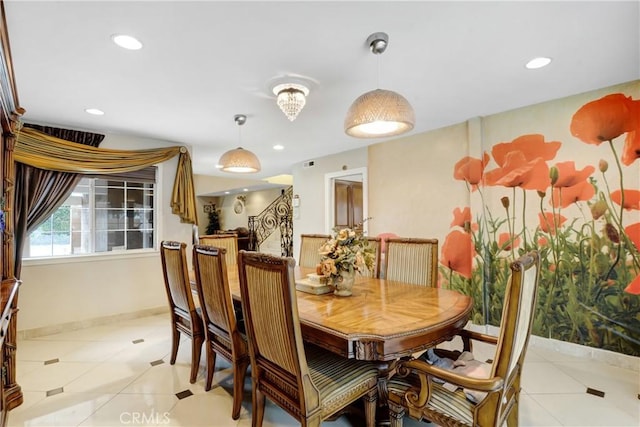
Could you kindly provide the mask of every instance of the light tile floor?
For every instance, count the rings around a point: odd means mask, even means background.
[[[236,421],[231,419],[232,372],[228,363],[218,357],[213,389],[208,392],[204,391],[204,351],[197,383],[189,384],[190,344],[183,341],[175,366],[169,365],[170,335],[168,315],[159,315],[31,339],[22,339],[18,342],[17,365],[18,381],[24,393],[24,403],[9,413],[8,426],[184,426],[247,427],[251,425],[250,378],[246,378],[245,397],[240,419]],[[537,347],[529,346],[523,373],[520,412],[520,426],[640,426],[640,376],[637,370],[626,369],[574,357]],[[282,410],[267,401],[264,426],[297,426],[297,422]],[[363,420],[345,415],[324,425],[337,427],[360,426]],[[476,347],[474,353],[479,360],[493,357],[489,349]],[[605,392],[604,398],[587,394],[587,387]],[[405,426],[413,427],[430,425],[405,419]],[[188,396],[181,399],[175,395],[181,392]]]

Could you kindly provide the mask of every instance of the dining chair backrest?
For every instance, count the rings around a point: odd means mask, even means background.
[[[381,239],[378,237],[367,237],[368,244],[374,251],[374,264],[371,270],[367,269],[362,275],[366,277],[379,278],[380,274],[381,252]]]
[[[435,287],[437,284],[438,270],[437,272],[438,239],[405,238],[397,237],[385,239],[386,254],[385,259],[385,272],[384,276],[385,280],[389,280]]]
[[[225,260],[227,267],[237,265],[238,245],[238,238],[236,233],[227,233],[225,234],[204,235],[199,237],[199,244],[202,245],[226,249]]]
[[[309,394],[304,400],[318,401],[320,397],[314,387],[301,381],[302,378],[309,378],[309,374],[304,351],[298,312],[294,273],[295,260],[291,258],[282,258],[259,253],[241,251],[239,260],[240,289],[252,363],[252,373],[265,388],[282,388],[283,383],[291,385],[289,399],[300,401],[298,394]]]
[[[496,349],[496,354],[492,375],[504,378],[510,378],[517,366],[521,370],[533,322],[533,316],[535,312],[539,277],[539,253],[534,251],[522,256],[510,265],[511,273],[505,291],[498,343]]]
[[[299,261],[299,267],[306,267],[315,268],[320,262],[321,256],[318,251],[326,241],[330,239],[332,236],[321,234],[301,234],[301,241]]]
[[[207,377],[204,390],[210,390],[212,382],[216,358],[214,354],[219,354],[231,363],[234,371],[233,376],[234,387],[232,415],[233,420],[239,418],[243,398],[244,380],[249,362],[249,356],[246,340],[240,330],[235,314],[227,273],[225,258],[226,249],[200,245],[194,245],[193,256],[197,293],[199,297],[205,328],[207,351]]]
[[[184,333],[192,339],[192,356],[190,382],[194,383],[196,379],[199,365],[201,349],[204,338],[203,324],[202,319],[195,306],[191,290],[186,253],[186,244],[173,241],[162,241],[161,246],[161,258],[165,287],[169,303],[172,328],[172,346],[170,363],[174,365],[177,355],[178,348],[180,341],[180,333]]]
[[[459,332],[466,352],[471,352],[473,340],[495,345],[494,358],[486,363],[465,359],[468,365],[476,362],[472,371],[454,371],[459,377],[440,378],[449,371],[434,367],[421,360],[410,359],[401,361],[397,366],[398,375],[388,383],[388,403],[393,414],[391,427],[402,427],[402,418],[405,413],[415,419],[428,419],[442,426],[495,426],[518,426],[519,398],[522,371],[536,307],[540,260],[536,250],[523,255],[510,265],[510,274],[504,292],[502,315],[498,337],[488,335],[464,329]],[[450,387],[441,386],[442,382],[449,382]]]
[[[239,260],[240,289],[252,368],[252,427],[262,426],[266,396],[287,411],[305,426],[319,426],[321,420],[325,419],[357,399],[366,395],[365,405],[366,425],[374,427],[378,371],[374,365],[360,361],[351,360],[310,344],[305,350],[300,324],[294,274],[295,260],[290,257],[284,258],[256,252],[240,251]]]
[[[172,241],[163,241],[161,244],[161,256],[165,285],[170,306],[172,311],[181,317],[187,317],[190,312],[195,311],[195,306],[190,288],[189,274],[186,256],[186,244]]]

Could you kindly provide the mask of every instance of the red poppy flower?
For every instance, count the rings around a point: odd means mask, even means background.
[[[472,260],[475,255],[475,249],[473,246],[471,235],[458,230],[453,230],[446,236],[445,241],[442,247],[441,260],[441,264],[467,278],[471,278],[472,266]]]
[[[565,208],[576,202],[590,200],[595,194],[595,189],[592,184],[587,181],[583,181],[570,187],[560,188],[553,188],[552,198],[550,202],[553,206]]]
[[[471,223],[471,214],[470,207],[465,207],[464,209],[456,208],[454,209],[453,214],[454,218],[450,226],[452,227],[457,226],[464,228],[465,223]]]
[[[614,139],[624,133],[637,129],[638,123],[638,118],[633,115],[634,106],[632,99],[621,93],[608,95],[584,105],[573,116],[570,127],[571,134],[586,143],[598,145],[605,141],[609,141]]]
[[[520,237],[518,236],[513,237],[513,235],[507,232],[499,234],[498,244],[499,248],[505,251],[510,251],[514,247],[519,246],[520,242]]]
[[[551,234],[555,234],[556,230],[566,222],[567,218],[562,215],[556,214],[549,212],[545,212],[543,216],[542,212],[538,214],[540,223],[539,226],[542,231],[547,232]]]
[[[575,162],[571,161],[557,163],[555,166],[558,171],[558,178],[554,184],[551,184],[555,187],[571,187],[585,180],[592,175],[596,168],[590,165],[579,171],[575,169]]]
[[[490,159],[489,154],[485,153],[483,155],[483,159],[479,159],[467,156],[457,162],[454,167],[454,179],[459,180],[463,180],[472,185],[472,191],[477,189],[477,185],[481,182],[484,169]]]
[[[640,275],[637,275],[633,281],[624,289],[625,292],[636,295],[640,295]]]
[[[625,233],[633,243],[638,251],[640,251],[640,221],[639,223],[635,223],[628,226],[624,229]]]
[[[521,152],[528,162],[537,158],[541,158],[546,161],[555,158],[557,152],[560,148],[562,144],[558,141],[544,142],[544,135],[538,134],[522,135],[511,142],[499,143],[494,145],[492,149],[492,154],[494,159],[499,166],[504,166],[507,160],[508,154],[517,151]]]
[[[628,132],[623,149],[621,159],[622,163],[628,166],[632,164],[636,159],[640,158],[640,130],[636,130],[634,131]],[[637,113],[640,114],[640,112]]]
[[[544,191],[550,186],[549,169],[543,158],[539,157],[535,159],[528,161],[525,156],[521,151],[515,151],[507,154],[504,162],[504,166],[494,169],[485,173],[485,184],[491,186],[499,185],[507,187],[519,187],[526,189]]]
[[[627,210],[640,210],[640,190],[635,190],[625,189],[624,192],[624,203],[623,208]],[[614,190],[610,196],[612,201],[619,205],[622,205],[622,192],[619,190]]]

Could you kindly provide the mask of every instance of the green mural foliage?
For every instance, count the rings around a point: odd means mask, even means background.
[[[638,164],[640,153],[640,101],[618,92],[585,104],[570,119],[571,134],[589,150],[589,145],[608,144],[615,164],[604,161],[578,169],[573,161],[553,162],[563,143],[558,141],[548,141],[540,134],[523,135],[510,142],[496,144],[481,158],[464,157],[454,166],[454,178],[465,183],[469,192],[481,197],[482,212],[472,212],[469,207],[455,208],[451,228],[442,246],[441,271],[443,285],[470,295],[474,298],[473,323],[499,325],[505,286],[509,276],[509,262],[532,249],[539,250],[541,257],[540,285],[533,329],[536,335],[614,351],[640,357],[640,221],[640,190],[625,187],[625,167]],[[492,209],[485,199],[490,187],[505,187],[511,194],[500,199],[502,210]],[[485,170],[491,159],[498,165],[495,169]],[[537,221],[532,221],[533,212],[537,212]]]

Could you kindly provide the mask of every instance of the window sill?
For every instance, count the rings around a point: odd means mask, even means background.
[[[38,258],[25,258],[21,261],[23,266],[35,266],[44,265],[63,264],[80,263],[100,261],[107,261],[123,259],[128,260],[138,258],[144,258],[159,257],[159,251],[154,249],[149,249],[147,250],[115,252],[107,253],[85,254],[79,255]]]

